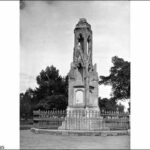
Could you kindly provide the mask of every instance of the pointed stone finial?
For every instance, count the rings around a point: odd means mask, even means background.
[[[84,18],[80,18],[79,21],[80,22],[86,22],[88,21]]]
[[[91,26],[87,21],[85,18],[80,18],[78,24],[77,22],[76,28],[87,28],[91,30]]]

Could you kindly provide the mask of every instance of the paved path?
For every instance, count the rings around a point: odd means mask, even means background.
[[[106,137],[98,136],[62,136],[43,134],[35,134],[33,133],[29,130],[21,130],[20,133],[20,148],[23,149],[129,149],[130,145],[130,136],[104,136]]]

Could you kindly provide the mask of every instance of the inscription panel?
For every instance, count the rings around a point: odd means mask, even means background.
[[[84,88],[75,88],[74,91],[74,105],[81,106],[84,104]]]
[[[84,103],[83,102],[83,97],[84,99],[83,91],[81,90],[77,90],[75,96],[76,104]]]

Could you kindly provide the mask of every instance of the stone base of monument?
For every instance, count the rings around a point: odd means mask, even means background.
[[[102,130],[109,130],[109,128],[107,127],[105,127],[105,122],[104,124],[103,119],[97,118],[84,118],[86,117],[78,118],[74,118],[66,117],[65,121],[63,123],[62,121],[62,126],[59,127],[58,130],[89,130],[93,131]]]
[[[67,110],[67,115],[65,119],[66,120],[62,122],[62,126],[59,127],[58,130],[82,130],[93,131],[106,130],[110,130],[109,128],[105,126],[105,122],[104,122],[102,117],[100,116],[99,109],[98,110],[96,109],[87,109],[77,108],[79,109],[75,108],[77,109],[71,109]]]

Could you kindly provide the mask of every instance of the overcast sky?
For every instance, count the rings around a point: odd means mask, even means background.
[[[102,75],[109,75],[109,70],[112,65],[111,58],[116,55],[125,59],[126,60],[130,61],[130,8],[129,1],[69,1],[48,1],[50,2],[42,1],[26,1],[24,7],[20,11],[20,78],[20,91],[23,92],[29,87],[34,88],[37,86],[36,81],[36,77],[42,69],[44,69],[48,66],[54,65],[60,72],[61,76],[66,76],[69,71],[70,67],[70,63],[72,62],[73,58],[74,35],[73,31],[76,25],[80,18],[86,18],[89,24],[91,24],[92,29],[93,33],[93,63],[96,63],[99,76]],[[110,93],[110,87],[104,86],[99,86],[99,96],[104,97],[109,97]]]

